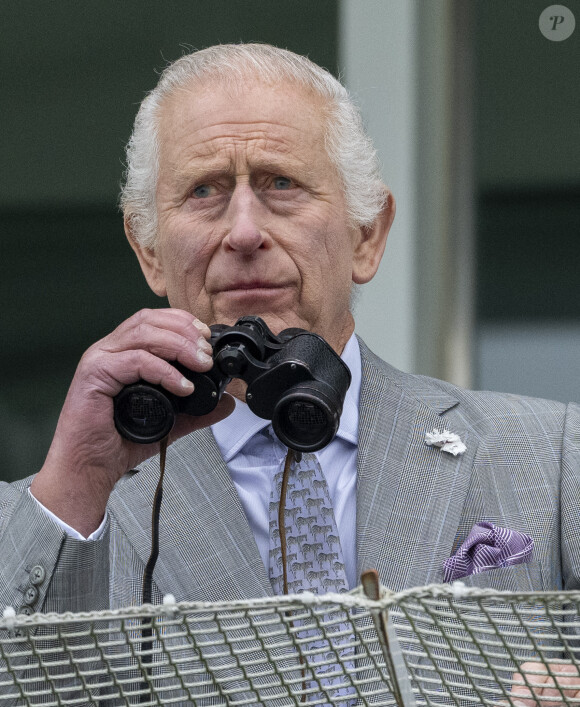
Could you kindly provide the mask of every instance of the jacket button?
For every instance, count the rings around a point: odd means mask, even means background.
[[[24,597],[27,604],[33,604],[38,597],[38,589],[34,586],[29,586],[26,590]]]
[[[30,572],[30,579],[32,584],[37,585],[41,584],[44,580],[46,575],[45,569],[39,565],[35,565]]]
[[[24,605],[19,608],[18,613],[21,614],[29,616],[33,614],[34,613],[34,609],[30,606],[26,605]]]

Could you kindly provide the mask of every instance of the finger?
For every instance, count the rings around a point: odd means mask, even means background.
[[[95,366],[91,373],[92,382],[96,384],[96,388],[110,397],[117,395],[124,386],[134,383],[141,379],[153,384],[161,385],[170,392],[181,396],[191,394],[194,389],[193,383],[167,361],[144,350],[141,349],[103,355]]]
[[[187,324],[192,322],[202,331],[207,332],[208,336],[212,333],[207,324],[191,313],[182,309],[169,307],[167,308],[143,308],[130,317],[125,321],[130,321],[136,317],[138,322],[141,316],[153,322],[160,321],[167,317],[171,317],[176,321],[182,321]]]
[[[553,663],[527,662],[520,665],[520,672],[516,674],[535,672],[542,674],[537,677],[546,676],[546,678],[550,676],[550,673],[560,675],[571,675],[575,676],[579,675],[578,669],[575,664],[567,663]]]
[[[554,664],[549,664],[548,668],[554,677],[549,677],[546,684],[551,688],[545,688],[543,693],[555,696],[561,696],[562,694],[567,697],[573,697],[580,689],[580,676],[575,665],[569,664],[563,664],[558,663]]]
[[[525,681],[532,682],[538,685],[543,685],[548,679],[548,672],[544,664],[540,663],[526,663],[521,665],[520,670],[522,672],[518,672],[513,675],[513,680],[525,684]]]
[[[183,311],[177,316],[160,316],[159,312],[141,312],[132,322],[127,321],[110,335],[94,345],[83,355],[80,370],[90,377],[93,371],[101,372],[104,379],[109,373],[112,380],[134,382],[139,379],[135,374],[136,368],[125,368],[132,365],[132,357],[127,357],[126,351],[142,350],[167,361],[178,361],[191,371],[208,371],[213,365],[211,344],[205,339],[189,314],[185,319]],[[149,365],[148,382],[155,382],[150,376],[168,375],[167,368],[152,371]],[[171,386],[171,391],[180,394],[190,393],[191,389],[175,391]],[[169,324],[171,328],[163,328],[155,325],[156,323]],[[119,366],[125,366],[124,370],[119,370]],[[136,364],[146,365],[144,361]]]
[[[516,673],[513,677],[514,681],[521,684],[513,685],[512,696],[528,698],[533,697],[534,699],[524,699],[522,703],[531,705],[546,704],[559,705],[564,703],[556,699],[575,697],[580,693],[580,677],[576,666],[569,664],[562,664],[558,663],[547,666],[540,663],[526,663],[521,666],[522,673]],[[531,690],[523,683],[527,683]]]
[[[532,696],[532,692],[527,688],[518,686],[511,691],[511,704],[521,707],[537,707],[538,703],[536,699]],[[533,694],[536,694],[535,690]]]
[[[156,313],[160,312],[163,317],[167,315],[183,322],[186,326],[191,324],[198,329],[203,336],[208,340],[211,336],[211,330],[208,324],[202,321],[197,317],[189,312],[184,310],[173,308],[164,308],[166,309],[152,310],[145,310],[153,313],[153,324],[156,320]]]
[[[190,313],[183,310],[171,309],[163,309],[159,310],[151,309],[144,309],[137,312],[119,325],[113,332],[113,342],[117,335],[124,336],[126,333],[134,330],[145,324],[163,329],[173,330],[186,336],[199,336],[200,334],[206,339],[211,338],[211,331],[209,326],[198,318]]]
[[[521,666],[521,673],[515,673],[512,678],[511,698],[518,698],[518,702],[527,707],[537,707],[537,701],[534,696],[540,695],[548,678],[547,672],[545,666],[540,663],[526,663]],[[538,672],[542,674],[530,674]],[[516,700],[512,700],[514,704]]]
[[[133,315],[123,322],[108,336],[101,340],[102,348],[113,351],[123,349],[127,340],[137,341],[144,338],[140,332],[143,328],[148,331],[147,327],[155,327],[161,330],[172,331],[192,340],[197,340],[200,336],[207,341],[211,336],[211,331],[208,325],[202,322],[198,318],[183,310],[173,309],[162,309],[158,310],[148,309],[143,309]]]
[[[152,323],[160,322],[164,319],[159,319],[158,314],[163,318],[167,317],[172,317],[177,321],[183,322],[185,326],[193,324],[202,334],[208,340],[211,336],[211,330],[207,323],[203,322],[199,318],[187,311],[174,308],[164,308],[162,309],[157,309],[141,310],[148,313],[148,317],[151,317]]]
[[[129,331],[124,336],[119,338],[114,346],[106,346],[102,349],[110,353],[120,353],[128,349],[137,350],[142,349],[168,361],[178,360],[189,369],[198,371],[209,370],[213,364],[212,355],[213,351],[211,345],[192,324],[189,324],[189,331],[175,331],[158,327],[147,323],[141,323],[140,325]]]

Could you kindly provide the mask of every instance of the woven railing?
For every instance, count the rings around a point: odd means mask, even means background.
[[[551,675],[566,669],[571,674],[565,687],[556,677],[552,696],[544,697],[542,704],[579,704],[572,694],[580,688],[580,678],[573,678],[580,663],[580,592],[516,594],[470,589],[458,584],[415,589],[395,594],[383,591],[378,602],[367,598],[360,588],[349,594],[316,596],[307,594],[244,601],[209,603],[176,603],[168,596],[163,605],[79,614],[16,615],[8,608],[0,622],[0,705],[187,705],[267,705],[273,707],[292,705],[495,705],[518,704],[513,697],[514,684],[531,693]],[[538,665],[522,673],[522,665],[532,662]]]

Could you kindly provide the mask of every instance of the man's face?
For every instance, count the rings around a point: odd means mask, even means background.
[[[160,128],[160,162],[157,201],[159,232],[156,249],[139,257],[150,284],[159,295],[167,295],[171,306],[187,310],[206,323],[233,323],[242,315],[259,315],[276,334],[286,327],[301,327],[321,334],[339,353],[355,327],[349,308],[349,296],[353,273],[353,255],[361,238],[361,229],[349,225],[340,178],[325,151],[322,101],[299,86],[273,87],[249,80],[234,91],[218,84],[177,91],[163,106]]]

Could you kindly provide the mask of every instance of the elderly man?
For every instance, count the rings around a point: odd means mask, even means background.
[[[181,397],[192,393],[192,384],[171,363],[177,361],[192,371],[207,371],[212,364],[208,324],[234,324],[240,315],[260,315],[275,333],[292,326],[321,334],[353,373],[337,437],[315,456],[328,485],[348,586],[355,586],[363,569],[377,567],[382,582],[394,590],[449,579],[444,562],[454,555],[478,522],[528,535],[535,545],[517,565],[504,557],[496,568],[469,568],[466,584],[524,591],[579,587],[578,500],[580,496],[580,414],[577,406],[489,393],[471,393],[439,381],[401,373],[376,357],[355,334],[350,302],[352,285],[368,282],[376,273],[395,213],[394,198],[380,182],[375,154],[345,89],[329,74],[303,57],[265,45],[224,45],[185,56],[166,69],[157,86],[141,104],[128,150],[127,177],[122,196],[126,234],[152,290],[168,297],[171,308],[139,312],[85,352],[72,381],[45,464],[36,476],[2,489],[1,602],[27,612],[99,609],[141,603],[141,579],[149,552],[151,507],[159,468],[156,446],[135,444],[120,437],[113,424],[113,399],[124,386],[143,378]],[[180,416],[171,435],[161,519],[159,560],[153,579],[153,601],[170,592],[179,600],[220,600],[273,594],[269,508],[273,478],[286,451],[269,432],[269,422],[253,415],[244,402],[245,385],[235,379],[214,412],[202,417]],[[459,435],[465,450],[456,456],[428,442],[434,429]]]

